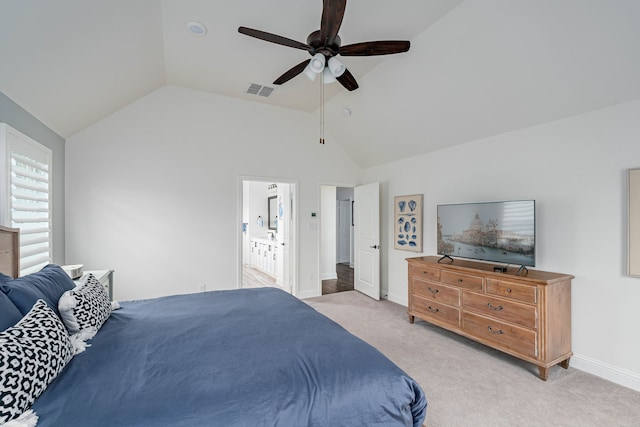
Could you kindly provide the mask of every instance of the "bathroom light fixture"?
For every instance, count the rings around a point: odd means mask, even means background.
[[[189,32],[197,36],[204,36],[207,32],[207,28],[202,23],[195,21],[191,21],[187,22],[186,26]]]

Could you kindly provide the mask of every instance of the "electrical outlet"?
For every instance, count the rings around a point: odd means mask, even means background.
[[[201,283],[200,285],[199,283],[199,291],[201,292],[205,292],[206,290],[206,285],[205,283]]]

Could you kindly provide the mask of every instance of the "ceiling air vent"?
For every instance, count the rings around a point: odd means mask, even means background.
[[[273,92],[274,88],[272,87],[263,86],[258,95],[260,96],[267,97]]]
[[[247,91],[248,94],[256,95],[266,97],[270,96],[274,89],[273,87],[263,86],[258,84],[252,83],[251,83]]]

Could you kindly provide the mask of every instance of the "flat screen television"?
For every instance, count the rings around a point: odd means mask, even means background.
[[[456,257],[523,266],[535,266],[535,200],[525,200],[521,201],[507,201],[437,205],[437,248],[438,254],[448,258]]]

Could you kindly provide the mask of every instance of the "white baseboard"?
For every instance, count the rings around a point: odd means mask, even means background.
[[[325,273],[321,275],[321,280],[337,280],[338,278],[336,273],[334,272],[332,273]]]
[[[401,295],[391,294],[393,293],[388,293],[386,299],[390,301],[401,305],[405,307],[408,307],[408,296],[405,294]]]
[[[570,365],[575,368],[589,373],[626,387],[636,391],[640,391],[640,375],[636,373],[613,366],[589,357],[577,354],[574,354],[571,359]]]
[[[298,299],[314,298],[315,297],[321,296],[321,294],[317,291],[311,291],[307,290],[307,291],[300,292],[295,295]]]

